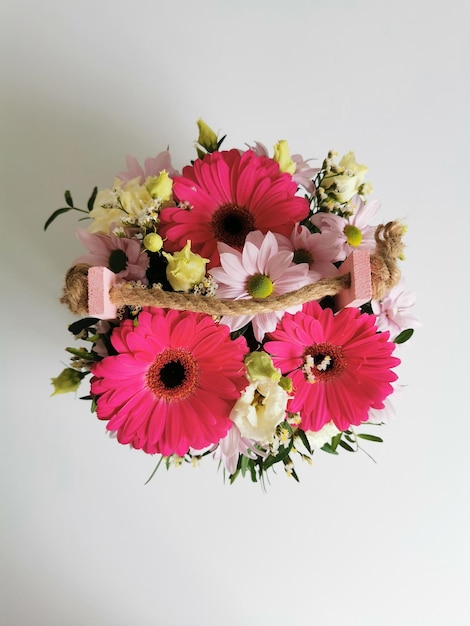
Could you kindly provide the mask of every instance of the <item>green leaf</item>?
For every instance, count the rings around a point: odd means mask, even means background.
[[[300,482],[300,481],[296,472],[295,469],[292,469],[291,471],[291,475],[299,484]]]
[[[376,442],[383,442],[383,439],[377,436],[363,433],[359,433],[358,435],[357,433],[357,437],[366,440]]]
[[[249,464],[250,460],[248,456],[242,455],[241,458],[241,462],[240,467],[243,478],[244,477],[249,466]]]
[[[334,449],[331,444],[325,443],[321,449],[321,450],[330,454],[337,455],[338,455],[338,452],[336,450],[336,446]]]
[[[276,456],[271,456],[267,457],[263,463],[263,469],[265,470],[277,463],[284,460],[289,454],[293,446],[293,440],[291,440],[289,445],[287,448],[283,448]]]
[[[217,150],[219,150],[221,145],[226,138],[227,136],[228,135],[224,135],[222,138],[217,141],[216,151]]]
[[[310,444],[306,435],[304,431],[300,429],[296,431],[296,436],[298,436],[302,442],[309,454],[312,454],[312,450]]]
[[[60,215],[63,213],[70,211],[73,207],[63,207],[65,208],[60,208],[53,212],[53,214],[49,217],[44,226],[44,231],[47,230],[48,226]]]
[[[89,213],[93,209],[94,203],[98,192],[98,188],[99,187],[95,186],[90,197],[88,201],[87,206]]]
[[[337,448],[341,440],[343,434],[344,433],[340,432],[332,438],[331,445],[332,450],[335,451]]]
[[[249,467],[251,475],[252,482],[257,482],[257,478],[255,466],[255,460],[251,459],[250,460]]]
[[[98,355],[83,349],[79,349],[75,348],[67,347],[66,350],[69,353],[82,359],[90,361],[98,361],[102,359]]]
[[[399,344],[401,344],[405,342],[411,338],[414,333],[414,329],[407,329],[403,331],[395,338],[394,343]]]
[[[66,190],[64,194],[65,200],[67,204],[70,208],[74,208],[73,200],[71,194],[72,193],[68,190]]]
[[[346,450],[350,452],[355,452],[355,451],[349,444],[342,440],[338,444]]]

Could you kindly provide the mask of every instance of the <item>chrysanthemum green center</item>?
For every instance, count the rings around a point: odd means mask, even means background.
[[[110,270],[116,274],[126,269],[128,262],[128,258],[126,254],[123,250],[119,249],[114,249],[110,254],[108,261],[108,265]]]
[[[273,291],[274,286],[270,278],[263,274],[255,274],[248,279],[247,284],[247,290],[250,295],[255,298],[264,298],[269,296]]]
[[[189,397],[195,390],[197,386],[199,377],[199,366],[197,362],[189,351],[179,348],[167,348],[157,356],[147,371],[146,378],[146,384],[148,389],[157,397],[167,400],[183,400]]]
[[[326,342],[324,343],[314,344],[308,347],[304,352],[304,362],[302,369],[306,380],[311,383],[322,382],[326,382],[340,376],[346,367],[347,363],[341,346],[337,346]]]
[[[297,264],[306,263],[310,264],[309,265],[313,262],[313,258],[311,254],[308,250],[303,249],[299,249],[294,251],[293,262]]]
[[[359,228],[353,225],[346,225],[343,231],[347,238],[347,242],[350,246],[355,247],[359,246],[362,240],[362,233]]]
[[[210,224],[214,233],[215,239],[232,247],[239,248],[243,248],[247,234],[255,229],[254,216],[245,208],[231,203],[220,206],[214,213]]]

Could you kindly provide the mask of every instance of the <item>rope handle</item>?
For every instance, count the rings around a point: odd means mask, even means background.
[[[264,298],[242,299],[236,300],[213,298],[187,293],[165,291],[159,287],[148,288],[139,284],[127,282],[116,283],[116,275],[105,268],[91,267],[85,264],[78,264],[67,271],[61,302],[67,305],[72,313],[112,319],[118,306],[149,306],[207,313],[211,315],[249,315],[281,310],[313,300],[319,300],[324,297],[338,295],[339,308],[346,306],[357,306],[372,299],[380,300],[390,288],[398,283],[400,276],[397,260],[402,256],[404,248],[402,238],[406,228],[396,220],[377,227],[375,234],[376,250],[370,257],[366,251],[357,250],[340,266],[338,275],[281,295]],[[367,274],[364,280],[364,266]],[[358,279],[362,270],[362,280]],[[364,261],[367,256],[367,263],[365,267]]]

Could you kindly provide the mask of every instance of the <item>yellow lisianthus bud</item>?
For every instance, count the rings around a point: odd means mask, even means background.
[[[163,239],[159,234],[155,233],[149,233],[144,237],[143,242],[144,247],[151,252],[157,252],[162,249],[163,243]]]
[[[152,198],[160,198],[163,202],[167,201],[171,198],[172,192],[173,181],[169,176],[166,170],[162,170],[158,176],[152,177],[148,177],[145,184],[147,190],[152,197]]]
[[[249,354],[245,359],[245,364],[247,371],[247,376],[250,381],[253,382],[257,380],[264,380],[269,379],[276,382],[279,382],[281,378],[281,374],[280,370],[274,367],[271,357],[265,351],[256,351]]]
[[[190,249],[191,242],[189,239],[184,248],[180,251],[173,254],[162,252],[163,256],[167,259],[168,263],[166,270],[166,275],[169,282],[173,289],[177,291],[189,291],[194,285],[198,284],[204,279],[206,271],[205,265],[210,261],[201,257],[200,255],[192,253]]]
[[[200,118],[197,122],[199,133],[197,143],[201,146],[208,152],[213,152],[217,150],[217,145],[218,141],[216,133]]]
[[[286,172],[292,175],[295,173],[296,167],[294,162],[291,157],[287,140],[281,140],[275,144],[274,149],[274,155],[273,160],[279,164],[280,172]]]
[[[81,380],[86,376],[86,373],[70,368],[66,368],[60,373],[58,377],[52,378],[50,379],[54,387],[54,392],[50,395],[56,395],[76,391],[80,385]]]

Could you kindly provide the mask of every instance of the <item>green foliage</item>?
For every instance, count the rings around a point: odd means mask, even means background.
[[[59,216],[64,213],[74,210],[86,214],[88,218],[89,210],[90,212],[93,207],[94,202],[99,188],[95,187],[88,201],[88,211],[79,208],[74,205],[72,196],[70,191],[68,190],[65,191],[64,196],[67,206],[58,209],[54,211],[50,217],[46,221],[44,227],[45,232],[52,222]]]
[[[405,343],[407,341],[411,338],[414,333],[414,329],[407,329],[403,331],[395,338],[394,343],[399,344]]]

